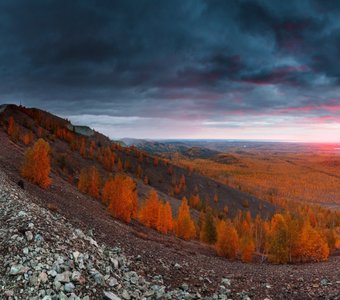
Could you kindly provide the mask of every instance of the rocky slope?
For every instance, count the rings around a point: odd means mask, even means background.
[[[105,245],[100,245],[93,239],[91,231],[85,234],[82,230],[75,228],[63,217],[37,205],[30,201],[29,195],[8,180],[4,173],[0,170],[0,252],[1,256],[0,267],[0,299],[84,299],[107,299],[111,300],[126,299],[193,299],[202,298],[198,292],[190,293],[188,284],[183,284],[180,288],[169,290],[163,285],[162,275],[156,275],[149,281],[139,274],[142,270],[134,270],[130,267],[133,259],[137,262],[142,257],[127,258],[119,247],[109,247]],[[225,298],[229,291],[227,287],[231,282],[227,279],[223,279],[224,286],[220,287],[220,299]]]

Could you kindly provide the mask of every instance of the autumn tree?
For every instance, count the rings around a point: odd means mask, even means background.
[[[254,221],[253,228],[254,228],[253,231],[255,247],[255,251],[262,253],[265,251],[266,231],[266,227],[265,223],[259,215],[257,215]]]
[[[153,228],[164,234],[168,233],[168,232],[172,231],[173,227],[173,220],[171,207],[168,202],[162,203],[158,198],[158,196],[155,190],[151,190],[149,195],[139,212],[138,216],[140,222],[144,225],[148,227]]]
[[[312,227],[307,220],[302,229],[301,235],[299,243],[299,258],[301,262],[313,261],[315,262],[327,260],[329,253],[329,248],[326,240],[322,233],[318,230]]]
[[[269,261],[276,263],[287,263],[289,259],[288,252],[288,228],[284,218],[281,214],[277,213],[273,217],[271,221],[269,234],[268,235],[267,248]]]
[[[115,154],[111,149],[110,147],[106,147],[102,149],[100,153],[100,160],[103,166],[107,171],[112,172],[115,162],[116,159]],[[119,166],[122,168],[121,165]],[[119,163],[121,164],[121,162]]]
[[[85,157],[86,153],[86,141],[84,137],[83,136],[80,140],[80,145],[79,152],[82,157]]]
[[[33,135],[32,132],[28,132],[30,133],[25,133],[22,137],[22,141],[24,145],[28,145],[32,143],[33,139]]]
[[[137,215],[137,195],[136,184],[131,177],[121,174],[117,174],[114,178],[112,182],[111,192],[107,197],[108,206],[108,210],[111,212],[112,216],[129,223],[133,217],[134,219]]]
[[[188,207],[187,199],[184,197],[182,200],[181,206],[179,208],[178,215],[176,220],[174,229],[176,236],[177,236],[186,240],[193,239],[196,237],[196,231],[195,224],[191,217],[190,212],[189,205]]]
[[[10,116],[8,123],[7,133],[11,139],[16,140],[18,139],[19,131],[19,130],[17,126],[13,117],[14,116]]]
[[[78,188],[81,192],[86,193],[95,198],[99,198],[100,194],[100,188],[101,182],[100,175],[96,167],[94,166],[93,166],[89,168],[85,168],[81,170],[78,184]]]
[[[251,235],[245,235],[245,236],[241,238],[240,246],[241,254],[241,260],[244,262],[251,262],[252,260],[253,254],[255,250],[255,244]]]
[[[223,220],[218,223],[217,228],[217,240],[215,245],[216,249],[218,255],[221,256],[231,259],[235,259],[239,249],[239,240],[237,232],[235,228],[232,223],[228,220],[229,221],[223,221]]]
[[[130,159],[126,159],[124,162],[124,170],[131,170],[132,166]]]
[[[184,190],[186,186],[186,180],[184,174],[182,174],[180,178],[179,185],[180,190]]]
[[[211,208],[209,208],[205,214],[201,225],[200,232],[200,240],[208,244],[215,244],[215,243],[217,239],[217,235],[215,222]]]
[[[196,195],[192,195],[189,200],[190,206],[194,208],[198,208],[199,207],[201,203],[199,195],[198,194]]]
[[[153,189],[152,189],[149,194],[149,195],[144,204],[139,212],[139,219],[141,223],[148,227],[156,229],[159,222],[159,217],[160,203],[157,192]]]
[[[33,146],[26,151],[24,161],[21,170],[21,175],[29,180],[34,183],[45,189],[49,187],[51,183],[50,174],[51,169],[50,158],[50,148],[49,143],[40,138]]]
[[[289,262],[296,260],[296,258],[299,254],[299,243],[300,237],[301,227],[298,220],[295,218],[293,218],[291,214],[287,213],[284,216],[285,221],[287,225],[287,233],[288,253],[288,258]]]
[[[108,206],[111,200],[112,196],[115,192],[115,181],[113,177],[111,175],[105,182],[102,191],[102,201],[104,205]]]
[[[94,158],[94,154],[96,147],[95,141],[91,141],[90,144],[88,152],[88,158],[92,159]]]
[[[123,170],[123,165],[121,160],[119,157],[117,164],[117,171],[120,172]]]
[[[173,221],[172,210],[170,205],[169,202],[164,202],[166,203],[162,203],[159,210],[159,216],[158,221],[157,230],[164,234],[168,234],[167,233],[172,231],[173,229]]]

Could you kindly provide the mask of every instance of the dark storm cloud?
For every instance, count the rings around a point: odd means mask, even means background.
[[[177,0],[167,1],[145,0],[97,1],[9,0],[0,2],[0,35],[2,46],[0,50],[0,102],[22,101],[28,105],[41,107],[66,115],[87,114],[145,118],[160,117],[166,112],[168,118],[198,120],[218,122],[229,115],[289,113],[293,115],[306,113],[302,107],[314,107],[307,112],[310,117],[323,117],[327,112],[321,106],[331,103],[333,114],[340,114],[336,107],[340,101],[340,6],[338,1],[259,1]]]

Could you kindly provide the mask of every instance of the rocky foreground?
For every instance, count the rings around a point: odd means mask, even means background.
[[[152,281],[146,281],[144,277],[139,275],[138,271],[130,268],[132,260],[124,255],[119,247],[113,248],[98,244],[93,238],[91,232],[85,233],[69,224],[65,218],[31,202],[25,191],[9,181],[4,173],[0,171],[0,299],[62,299],[107,299],[111,300],[126,299],[199,299],[203,297],[197,292],[191,293],[188,284],[183,284],[181,288],[170,290],[163,284],[162,276],[153,276]],[[228,287],[231,283],[229,279],[223,278],[219,293],[214,294],[214,299],[226,299],[229,292]],[[140,257],[136,256],[134,260],[138,261]]]

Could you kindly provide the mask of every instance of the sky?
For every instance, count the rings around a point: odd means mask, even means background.
[[[100,1],[2,0],[0,4],[0,103],[20,103],[30,107],[38,107],[67,118],[77,124],[87,125],[113,138],[125,137],[159,139],[175,138],[244,139],[299,141],[304,142],[340,142],[340,1],[322,0],[277,1],[171,0],[104,0]]]

